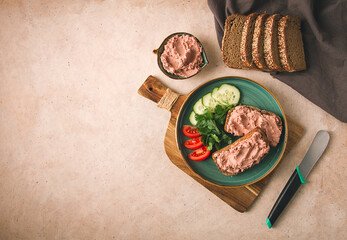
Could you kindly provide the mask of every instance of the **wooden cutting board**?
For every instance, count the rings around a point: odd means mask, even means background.
[[[171,114],[164,141],[165,150],[168,157],[176,166],[194,179],[221,199],[239,212],[243,212],[247,210],[268,182],[272,174],[270,174],[260,181],[248,186],[241,187],[219,186],[221,185],[212,184],[206,181],[194,172],[188,168],[184,160],[181,155],[177,145],[175,135],[176,129],[175,129],[178,113],[182,105],[189,94],[185,95],[180,95],[175,103],[170,110]],[[139,89],[138,93],[142,96],[158,103],[166,92],[167,88],[159,80],[152,76],[149,76]],[[286,115],[288,127],[288,139],[286,149],[284,155],[285,156],[292,148],[301,137],[304,131],[304,129],[289,117]]]

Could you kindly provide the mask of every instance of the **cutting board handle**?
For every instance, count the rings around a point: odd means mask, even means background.
[[[158,79],[150,75],[146,80],[141,86],[138,90],[138,94],[157,103],[160,101],[160,100],[164,95],[166,93],[167,87],[162,84]]]

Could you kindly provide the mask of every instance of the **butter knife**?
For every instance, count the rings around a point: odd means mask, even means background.
[[[275,203],[266,220],[268,227],[271,228],[284,209],[287,205],[298,189],[302,184],[306,184],[305,180],[310,172],[325,150],[328,144],[330,137],[328,131],[320,130],[316,135],[311,145],[302,161],[299,166],[297,166]]]

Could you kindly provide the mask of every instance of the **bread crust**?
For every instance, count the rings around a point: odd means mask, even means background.
[[[269,144],[269,142],[267,138],[265,133],[258,127],[256,128],[255,128],[251,131],[231,144],[217,151],[212,154],[212,158],[218,168],[221,173],[228,176],[232,176],[237,174],[239,173],[231,173],[221,169],[217,162],[215,155],[223,151],[229,150],[231,148],[236,144],[249,138],[256,132],[260,133],[262,136],[262,137],[267,144]],[[266,153],[261,159],[260,161],[267,155]],[[256,164],[253,163],[253,165],[246,169],[248,169]]]
[[[285,70],[291,72],[305,70],[306,68],[306,64],[301,68],[296,69],[292,66],[291,65],[289,61],[289,57],[287,53],[288,52],[286,40],[286,29],[287,23],[290,18],[292,18],[300,23],[300,19],[296,16],[292,15],[288,15],[288,16],[283,17],[279,20],[278,27],[278,46],[281,63],[284,69]],[[301,35],[301,30],[300,33]]]
[[[254,31],[252,43],[252,57],[255,64],[259,69],[266,71],[272,71],[266,65],[265,60],[263,56],[263,51],[258,49],[264,47],[259,44],[263,44],[263,42],[261,38],[263,37],[264,27],[264,22],[267,18],[270,15],[266,14],[260,14],[256,19]]]
[[[292,71],[292,70],[289,63],[288,57],[286,53],[287,51],[286,47],[285,32],[285,28],[289,16],[285,16],[280,19],[278,26],[278,44],[280,55],[281,63],[283,67],[286,71]]]
[[[278,52],[277,52],[276,53],[276,57],[274,52],[273,51],[274,49],[278,51],[278,47],[279,47],[277,38],[278,38],[277,28],[275,28],[277,21],[281,18],[281,14],[274,14],[269,17],[265,22],[264,41],[264,58],[266,63],[270,70],[283,71],[282,65],[278,65],[274,59],[275,57],[279,58]],[[274,38],[277,41],[273,42]]]
[[[252,52],[248,52],[247,49],[247,42],[250,38],[251,42],[253,39],[253,32],[254,31],[250,32],[250,29],[255,22],[255,18],[259,15],[257,13],[253,13],[249,15],[246,18],[242,32],[240,47],[240,56],[243,64],[246,68],[255,69],[257,68],[253,62],[252,56]],[[248,56],[252,57],[251,58],[251,61],[248,60]]]

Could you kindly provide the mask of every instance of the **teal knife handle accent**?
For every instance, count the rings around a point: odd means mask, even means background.
[[[299,173],[297,169],[296,168],[280,194],[271,211],[270,212],[266,221],[269,228],[271,228],[284,209],[287,205],[298,189],[301,186],[302,182],[300,178]]]
[[[300,169],[298,165],[296,168],[297,171],[302,184],[306,184],[306,182],[300,171]]]

